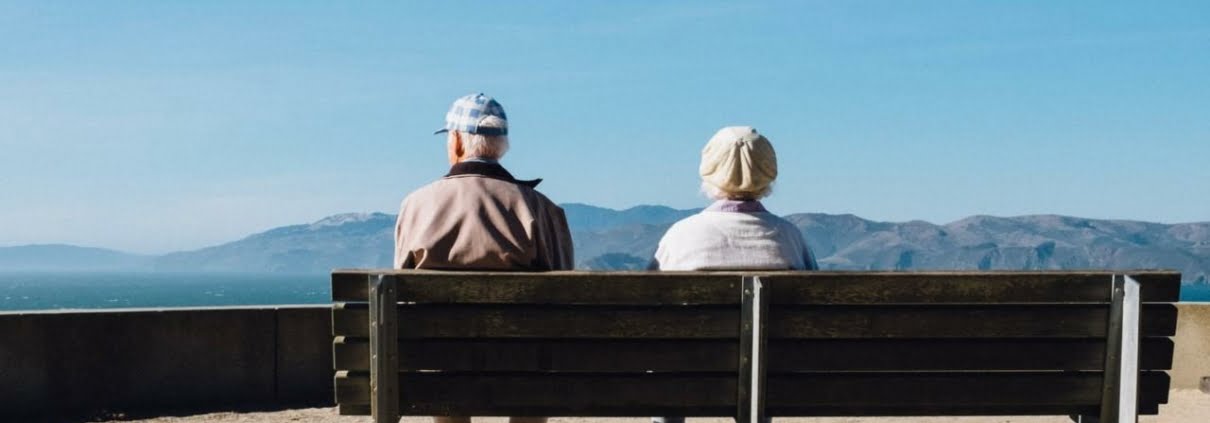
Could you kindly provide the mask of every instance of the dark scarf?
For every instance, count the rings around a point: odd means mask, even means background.
[[[477,175],[494,179],[502,180],[531,188],[535,188],[542,180],[541,178],[530,180],[517,180],[503,167],[497,163],[489,163],[474,161],[465,161],[453,165],[446,177],[465,175]]]

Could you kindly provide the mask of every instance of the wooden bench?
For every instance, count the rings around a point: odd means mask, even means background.
[[[340,414],[373,415],[376,422],[395,422],[402,415],[577,416],[732,416],[742,423],[755,423],[767,416],[1097,415],[1104,422],[1135,421],[1138,414],[1155,414],[1167,400],[1176,318],[1181,276],[1174,272],[977,272],[881,273],[866,272],[508,273],[365,270],[338,270],[332,274],[335,387]]]

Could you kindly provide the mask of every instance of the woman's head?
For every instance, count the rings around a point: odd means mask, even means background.
[[[756,200],[771,194],[773,181],[777,178],[777,163],[774,149],[767,139],[753,128],[745,126],[723,127],[711,138],[703,149],[699,173],[702,178],[702,191],[714,199],[745,200]]]

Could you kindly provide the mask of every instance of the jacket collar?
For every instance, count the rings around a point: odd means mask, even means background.
[[[763,205],[760,201],[754,200],[739,201],[735,200],[719,200],[714,203],[705,209],[705,211],[726,212],[752,213],[767,212]]]
[[[464,175],[476,175],[505,181],[529,187],[534,189],[542,180],[541,178],[530,180],[517,180],[502,166],[497,163],[493,163],[480,161],[463,161],[452,166],[446,177],[450,177]]]

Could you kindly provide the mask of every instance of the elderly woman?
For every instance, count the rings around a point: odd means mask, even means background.
[[[699,169],[703,193],[717,201],[701,212],[675,223],[660,240],[652,267],[661,270],[746,270],[751,269],[814,270],[818,267],[800,231],[791,223],[767,211],[759,200],[769,195],[778,171],[775,152],[770,142],[753,128],[744,126],[723,127],[709,141],[703,150]]]
[[[723,127],[709,141],[703,150],[699,170],[702,180],[702,192],[716,201],[701,212],[675,223],[660,240],[651,268],[661,270],[746,270],[750,269],[789,270],[815,270],[818,266],[800,231],[791,223],[767,211],[759,200],[769,195],[777,173],[776,154],[768,140],[750,126]],[[652,423],[684,423],[684,417],[655,417]]]

